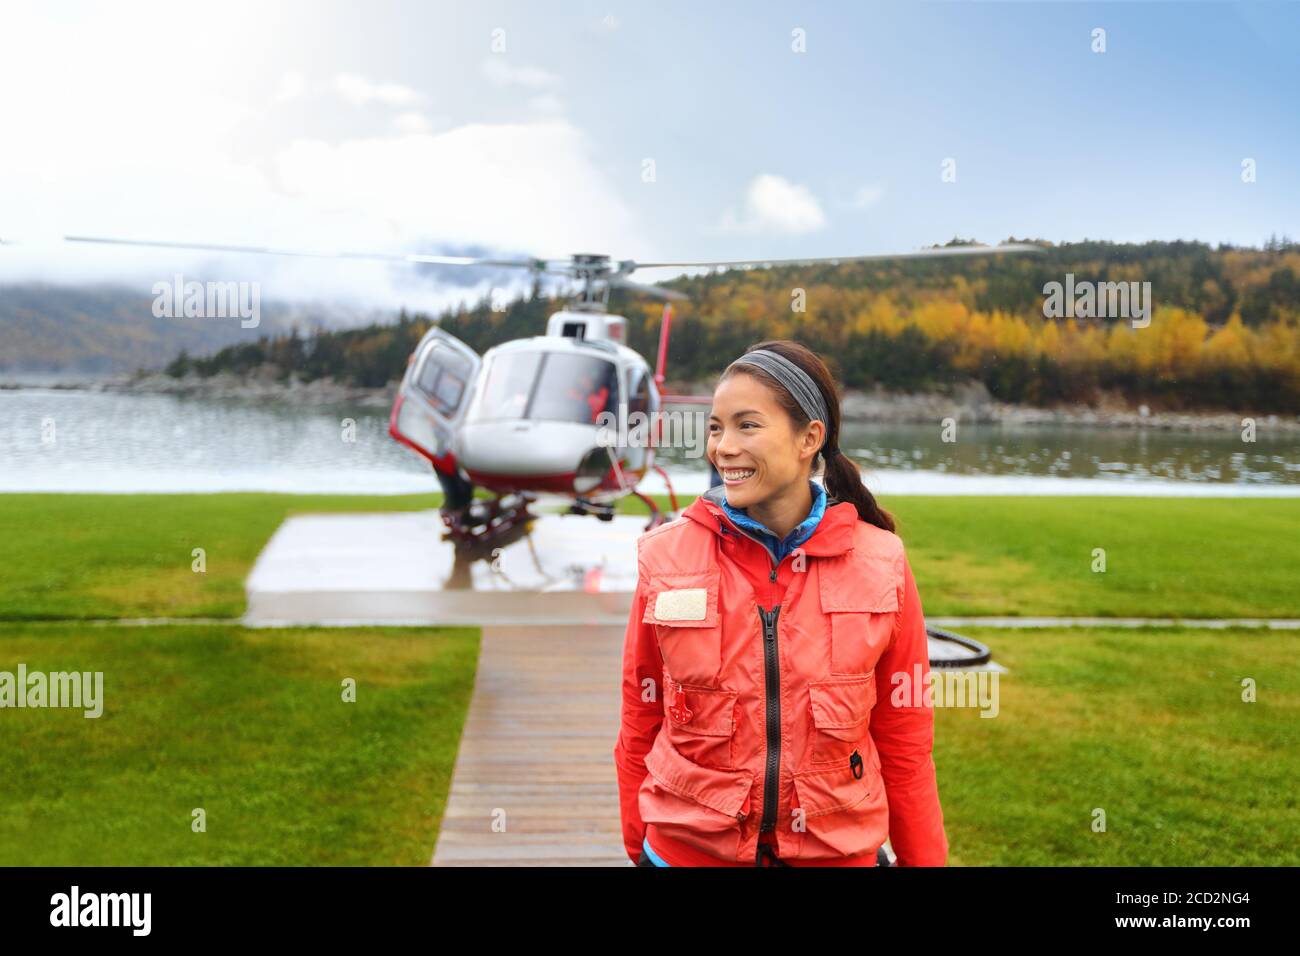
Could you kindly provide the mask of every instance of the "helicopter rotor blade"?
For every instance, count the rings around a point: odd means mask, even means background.
[[[689,268],[751,266],[765,265],[770,266],[802,265],[897,259],[937,258],[955,256],[992,255],[1006,253],[1042,253],[1042,248],[1033,245],[1011,243],[998,246],[943,246],[908,252],[859,255],[777,259],[658,262],[647,263],[626,261],[620,264],[623,272],[652,268]]]
[[[393,254],[345,251],[327,252],[258,246],[209,243],[194,243],[163,240],[141,240],[110,237],[74,236],[63,236],[65,241],[74,242],[253,254],[389,262],[426,265],[524,268],[536,271],[544,271],[550,262],[560,260],[520,259],[501,259],[413,254]]]
[[[618,274],[613,274],[606,279],[609,285],[640,293],[666,301],[686,301],[688,297],[680,293],[654,284],[640,283],[634,282]]]
[[[915,251],[844,256],[731,260],[657,262],[642,263],[631,260],[610,261],[607,256],[590,254],[576,255],[565,258],[495,258],[370,252],[309,250],[250,245],[131,239],[115,237],[67,235],[62,238],[68,242],[178,249],[228,253],[267,255],[457,267],[521,268],[529,270],[533,275],[546,274],[575,278],[590,284],[594,281],[668,301],[686,301],[687,296],[655,284],[632,282],[629,277],[635,270],[653,268],[696,268],[833,264],[852,262],[955,257],[1044,252],[1038,245],[1008,243],[996,246],[968,245],[937,246]]]

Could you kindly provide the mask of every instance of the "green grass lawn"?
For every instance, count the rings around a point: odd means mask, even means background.
[[[927,614],[1239,617],[1300,617],[1300,500],[996,497],[899,497],[883,503],[896,514]],[[285,516],[299,512],[409,510],[437,507],[438,495],[400,497],[227,494],[219,495],[0,495],[0,621],[108,617],[238,617],[244,610],[243,581],[264,544]],[[192,571],[194,547],[206,551],[206,573]],[[1105,549],[1106,573],[1093,572],[1093,548]],[[641,502],[624,502],[627,513],[645,513]]]
[[[251,631],[234,626],[99,627],[62,623],[0,625],[0,665],[24,661],[31,670],[94,669],[105,673],[105,715],[95,720],[67,710],[6,710],[0,731],[0,864],[426,864],[434,844],[473,678],[476,630]],[[1300,865],[1300,671],[1293,664],[1300,637],[1285,631],[1067,630],[1026,632],[972,630],[1011,672],[999,678],[998,716],[982,719],[974,709],[937,709],[935,757],[953,865]],[[357,703],[340,700],[343,677],[357,680]],[[1257,681],[1257,703],[1241,702],[1242,678]],[[206,809],[207,832],[191,832],[191,810]],[[1092,813],[1106,811],[1106,833],[1091,832]]]
[[[0,669],[103,671],[103,716],[87,719],[79,709],[7,709],[0,712],[0,865],[427,865],[432,855],[473,683],[478,651],[478,629],[250,630],[235,626],[106,627],[59,623],[0,625]],[[344,678],[356,680],[356,702],[342,700]],[[191,831],[195,807],[206,813],[206,832]]]
[[[95,495],[19,494],[0,496],[0,620],[185,617],[239,617],[246,607],[243,583],[259,552],[287,515],[303,512],[415,510],[437,507],[442,496],[300,496],[268,494],[160,495]],[[198,574],[192,569],[194,548],[203,548],[207,571]]]
[[[928,615],[1024,615],[1178,617],[1300,617],[1300,499],[1207,499],[1088,497],[898,497],[881,503],[895,515]],[[1093,549],[1105,549],[1105,574],[1092,571]]]
[[[1300,865],[1300,670],[1295,664],[1300,638],[1295,632],[1252,630],[1143,630],[1113,629],[1016,632],[973,629],[965,632],[991,645],[1010,673],[1000,678],[998,716],[985,719],[971,708],[936,708],[935,759],[952,865],[1219,866]],[[1257,701],[1242,702],[1243,678],[1255,680]],[[1091,830],[1094,808],[1105,810],[1106,833]]]

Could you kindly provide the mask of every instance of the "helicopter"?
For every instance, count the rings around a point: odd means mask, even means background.
[[[812,258],[653,262],[614,260],[606,254],[584,253],[557,259],[472,257],[354,252],[323,253],[267,247],[65,235],[64,241],[407,263],[419,266],[518,268],[534,273],[566,276],[579,284],[565,307],[549,316],[544,334],[500,343],[481,354],[436,325],[423,336],[409,358],[389,416],[389,436],[431,464],[445,496],[439,513],[455,546],[479,550],[537,517],[527,509],[542,494],[569,499],[568,512],[612,521],[618,500],[630,494],[650,508],[647,531],[677,516],[677,498],[667,472],[654,461],[664,403],[707,404],[711,397],[663,393],[674,302],[687,297],[663,286],[632,281],[630,274],[641,269],[688,269],[827,264],[860,261],[1038,252],[1038,247],[1024,244],[938,246],[916,251]],[[627,344],[627,319],[608,310],[610,290],[619,288],[665,301],[655,368]],[[627,445],[611,442],[610,422],[631,420],[639,414],[650,427]],[[671,502],[667,514],[637,486],[652,469],[665,481]],[[490,493],[486,500],[474,496],[477,487]]]

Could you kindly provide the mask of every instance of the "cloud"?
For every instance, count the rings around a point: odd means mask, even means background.
[[[558,115],[564,111],[564,103],[560,98],[550,94],[543,94],[530,99],[529,106],[534,112],[540,115]]]
[[[879,202],[884,197],[884,187],[877,184],[859,186],[849,204],[853,209],[864,209]]]
[[[394,117],[393,124],[397,131],[404,134],[421,134],[431,132],[432,124],[424,114],[409,110]]]
[[[559,77],[541,68],[520,65],[516,67],[507,62],[502,54],[493,54],[486,57],[481,63],[481,74],[493,85],[501,87],[520,86],[532,89],[543,89],[559,86]]]
[[[289,102],[300,98],[306,93],[307,85],[305,76],[300,71],[287,71],[281,77],[279,85],[273,99],[277,103]]]
[[[422,101],[422,95],[407,86],[395,83],[376,83],[361,75],[348,73],[343,73],[335,76],[335,89],[345,99],[355,105],[367,105],[375,101],[390,106],[406,106]]]
[[[828,223],[817,199],[806,186],[792,183],[782,177],[772,174],[760,174],[751,181],[746,192],[743,211],[738,214],[731,209],[724,212],[720,226],[721,231],[739,233],[801,235],[819,230]]]
[[[322,250],[559,256],[591,248],[628,258],[649,258],[638,223],[585,133],[568,120],[518,106],[527,120],[446,127],[448,121],[421,108],[427,100],[415,90],[346,73],[324,91],[393,108],[380,126],[337,107],[311,136],[267,121],[268,103],[310,96],[315,88],[308,77],[280,68],[268,71],[265,88],[243,88],[218,71],[180,70],[160,84],[150,20],[173,7],[90,8],[77,31],[68,32],[62,16],[39,6],[19,7],[13,31],[0,32],[0,89],[39,89],[39,95],[0,98],[5,148],[0,154],[0,236],[20,243],[0,247],[0,284],[38,279],[55,282],[112,281],[149,287],[174,274],[262,281],[264,300],[330,298],[386,307],[436,308],[453,297],[463,302],[477,274],[381,264],[70,244],[57,241],[64,233]],[[198,60],[217,60],[247,36],[262,37],[247,25],[265,8],[250,5],[246,18],[205,28],[209,14],[176,10]],[[180,148],[201,139],[203,149]]]
[[[624,241],[633,228],[630,211],[593,162],[585,135],[567,120],[465,125],[434,134],[352,139],[337,143],[300,138],[276,156],[276,179],[287,194],[311,207],[372,219],[402,236],[514,249],[545,256],[563,255],[589,246],[626,257]]]

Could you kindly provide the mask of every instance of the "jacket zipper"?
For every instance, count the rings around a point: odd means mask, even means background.
[[[765,684],[766,692],[766,730],[767,758],[765,772],[763,811],[759,834],[774,830],[776,820],[781,743],[780,678],[777,639],[777,619],[781,605],[774,605],[769,613],[760,604],[758,608],[764,627]]]
[[[760,839],[756,854],[756,864],[761,866],[763,850],[761,834],[775,829],[781,749],[780,677],[777,637],[777,619],[781,608],[778,603],[769,612],[758,604],[758,608],[764,631],[765,689],[767,758],[765,770],[763,811],[760,826]],[[771,567],[769,581],[775,583],[777,579],[778,563],[766,544],[744,529],[736,528],[738,532],[758,544],[768,556]],[[725,523],[719,518],[722,534],[730,534]]]

